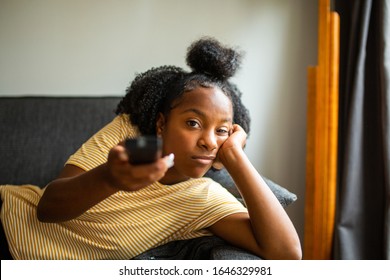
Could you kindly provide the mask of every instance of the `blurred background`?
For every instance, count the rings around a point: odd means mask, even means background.
[[[202,36],[213,36],[224,43],[238,47],[245,52],[242,68],[233,80],[243,92],[243,101],[250,111],[252,119],[252,130],[246,150],[258,172],[298,195],[298,200],[286,209],[295,224],[303,246],[305,191],[307,66],[317,64],[317,29],[318,12],[317,1],[307,0],[134,0],[0,0],[0,96],[121,96],[135,75],[152,67],[168,64],[179,66],[188,69],[185,63],[186,50],[190,43]]]

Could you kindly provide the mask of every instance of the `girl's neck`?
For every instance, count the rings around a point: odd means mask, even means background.
[[[172,185],[180,183],[188,180],[192,178],[180,174],[176,174],[170,170],[169,169],[163,178],[159,180],[160,183],[166,185]]]

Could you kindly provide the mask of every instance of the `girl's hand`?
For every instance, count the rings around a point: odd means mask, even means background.
[[[110,150],[106,166],[107,174],[107,179],[111,186],[120,190],[127,191],[136,191],[161,179],[169,168],[173,165],[173,154],[159,159],[155,162],[150,164],[135,165],[131,165],[125,148],[123,145],[117,145]]]
[[[230,132],[229,137],[224,143],[221,148],[222,150],[227,149],[234,148],[238,148],[242,149],[245,145],[246,144],[247,134],[241,126],[237,124],[234,124],[233,127]]]
[[[216,169],[221,169],[227,160],[228,153],[233,150],[237,149],[242,150],[246,144],[247,134],[241,126],[237,124],[234,124],[232,130],[231,130],[228,138],[227,139],[219,149],[217,156],[217,159],[213,165]]]

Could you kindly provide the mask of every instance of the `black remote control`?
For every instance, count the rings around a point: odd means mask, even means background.
[[[130,139],[126,139],[125,144],[126,149],[129,157],[130,164],[144,164],[151,163],[155,161],[161,157],[161,153],[162,143],[161,139],[155,136],[141,136],[136,138]]]

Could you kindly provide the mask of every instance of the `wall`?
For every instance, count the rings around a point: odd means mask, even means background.
[[[240,47],[246,54],[241,71],[234,80],[243,92],[244,102],[251,112],[253,121],[252,132],[247,145],[247,153],[259,172],[296,193],[300,199],[286,210],[295,224],[303,242],[305,179],[306,112],[306,66],[317,64],[317,2],[312,0],[200,0],[196,1],[152,0],[115,0],[111,1],[97,0],[0,0],[0,96],[50,95],[55,96],[90,96],[121,95],[136,73],[157,65],[172,64],[185,67],[184,58],[187,46],[194,40],[204,35],[211,35],[226,43]]]

